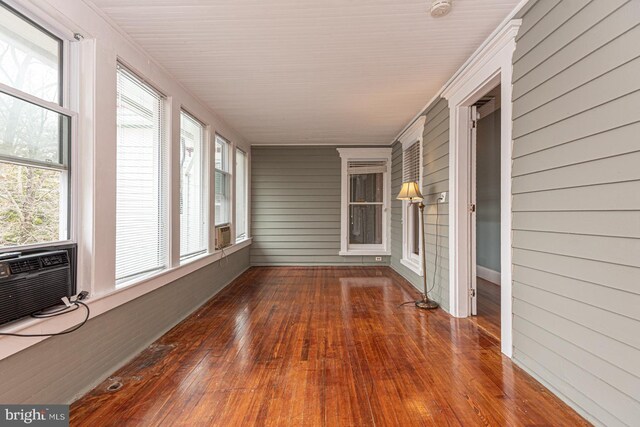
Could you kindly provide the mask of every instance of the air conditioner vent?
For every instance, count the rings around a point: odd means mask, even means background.
[[[9,266],[10,268],[11,274],[17,274],[24,273],[37,270],[40,268],[40,264],[38,258],[33,258],[29,259],[23,259],[9,262]]]

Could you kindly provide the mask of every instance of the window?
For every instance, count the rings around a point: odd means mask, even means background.
[[[117,72],[117,150],[116,241],[116,280],[118,284],[164,269],[167,264],[167,190],[166,145],[164,97],[153,88],[122,66],[118,65]]]
[[[70,154],[72,117],[74,113],[63,106],[62,52],[64,44],[61,40],[0,2],[0,120],[0,248],[56,242],[69,239],[70,219]]]
[[[404,260],[414,264],[418,267],[420,266],[420,228],[421,230],[420,220],[419,203],[410,203],[407,201],[403,201],[403,235],[404,239],[403,258]],[[420,143],[417,141],[403,151],[403,177],[402,182],[421,182],[420,175]]]
[[[230,224],[231,217],[230,212],[231,204],[230,159],[230,145],[228,141],[216,134],[215,141],[215,225]]]
[[[342,158],[342,212],[341,245],[340,255],[389,255],[388,226],[389,222],[390,186],[390,179],[391,149],[338,149]]]
[[[246,153],[240,149],[236,149],[236,170],[235,174],[236,182],[236,221],[235,225],[236,235],[236,241],[240,241],[246,239],[248,236],[248,158]]]
[[[180,116],[180,253],[181,259],[204,253],[207,248],[205,212],[206,200],[205,195],[204,154],[204,127],[201,123],[183,110]]]
[[[419,207],[419,203],[410,203],[407,201],[402,201],[402,254],[401,263],[416,273],[422,275],[422,264],[420,242],[421,244],[420,235],[422,228]],[[424,129],[425,118],[423,116],[412,125],[400,138],[402,145],[402,182],[418,182],[421,189],[422,183],[421,170],[422,164],[421,157],[422,133]]]

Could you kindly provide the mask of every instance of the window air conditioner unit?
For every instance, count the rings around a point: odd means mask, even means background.
[[[224,226],[218,226],[215,228],[216,232],[216,249],[219,250],[223,248],[227,247],[231,245],[231,230],[229,224]]]
[[[61,298],[65,297],[70,298],[76,294],[75,267],[75,245],[69,245],[65,247],[47,248],[18,252],[0,253],[0,324],[6,323],[62,303]]]

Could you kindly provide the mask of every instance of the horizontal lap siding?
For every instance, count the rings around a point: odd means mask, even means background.
[[[252,232],[251,265],[333,265],[368,264],[383,265],[388,262],[388,257],[383,257],[384,262],[376,262],[374,257],[351,256],[345,257],[337,255],[340,249],[341,195],[341,160],[336,147],[252,147]]]
[[[513,115],[513,269],[514,359],[595,423],[606,425],[633,425],[640,417],[640,334],[640,118],[640,2],[618,0],[606,1],[538,1],[524,15],[514,58]]]
[[[436,208],[434,202],[440,192],[449,191],[449,113],[448,104],[445,99],[439,99],[430,105],[425,112],[426,118],[423,140],[423,192],[427,206],[425,212],[425,222],[427,278],[431,297],[440,303],[445,310],[449,311],[448,204],[442,204]],[[393,199],[392,206],[392,249],[391,266],[419,289],[423,289],[422,277],[416,274],[401,263],[402,255],[402,202]],[[402,145],[398,142],[393,146],[392,193],[394,197],[399,192],[402,182]]]

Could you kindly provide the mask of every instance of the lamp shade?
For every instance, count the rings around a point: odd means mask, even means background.
[[[398,195],[397,196],[397,200],[419,201],[423,199],[423,197],[420,191],[419,186],[417,182],[404,182]]]

